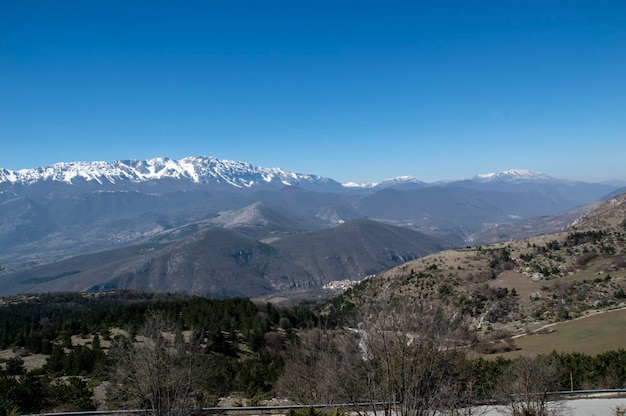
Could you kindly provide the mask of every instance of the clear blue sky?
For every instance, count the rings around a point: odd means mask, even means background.
[[[0,167],[15,170],[62,162],[204,155],[331,177],[339,181],[375,181],[407,174],[426,181],[466,177],[513,168],[541,171],[557,177],[595,181],[626,178],[626,2],[618,0],[423,1],[387,2],[326,0],[306,1],[132,1],[34,1],[4,0],[0,9]]]

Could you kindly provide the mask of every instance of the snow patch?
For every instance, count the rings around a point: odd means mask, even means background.
[[[188,180],[193,183],[226,183],[239,188],[249,188],[261,183],[272,183],[276,181],[286,186],[295,186],[303,184],[330,184],[332,180],[315,175],[287,172],[281,169],[257,167],[247,163],[225,160],[221,160],[211,157],[188,157],[178,160],[162,157],[155,158],[142,161],[138,160],[115,161],[110,163],[100,161],[92,162],[62,162],[50,166],[13,171],[5,169],[0,169],[0,183],[5,182],[16,184],[30,185],[42,181],[56,181],[74,185],[78,179],[100,184],[122,182],[140,182],[158,180],[169,178],[181,180]]]

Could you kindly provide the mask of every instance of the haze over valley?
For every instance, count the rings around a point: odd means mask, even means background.
[[[60,1],[3,3],[0,21],[0,416],[115,410],[155,416],[275,412],[255,406],[272,406],[290,416],[337,416],[360,415],[430,416],[467,414],[557,416],[573,411],[600,416],[624,415],[626,397],[579,401],[591,391],[626,395],[626,106],[626,8],[622,2],[437,1],[433,2],[268,1]]]
[[[291,293],[316,298],[329,283],[339,281],[356,282],[408,261],[449,248],[496,242],[559,231],[619,189],[615,186],[571,181],[524,170],[511,170],[465,179],[428,183],[407,176],[366,186],[342,185],[331,178],[255,166],[245,162],[224,161],[209,157],[188,157],[177,161],[166,158],[136,161],[60,163],[35,169],[0,172],[0,233],[0,262],[5,266],[1,295],[31,292],[131,289],[225,297],[239,296],[254,297]]]

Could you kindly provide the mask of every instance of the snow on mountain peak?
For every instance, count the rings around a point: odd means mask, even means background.
[[[410,176],[400,176],[393,178],[384,180],[380,182],[359,183],[353,182],[344,183],[343,186],[347,188],[359,188],[363,189],[380,188],[390,187],[403,185],[418,184],[423,184],[425,183],[414,177]]]
[[[400,176],[382,181],[379,185],[384,186],[388,186],[402,184],[419,184],[423,183],[423,182],[412,176]]]
[[[343,187],[350,188],[360,188],[367,189],[376,187],[379,184],[375,182],[358,183],[356,182],[349,182],[342,184]]]
[[[217,159],[212,157],[199,156],[197,157],[188,157],[178,160],[162,157],[145,160],[121,160],[110,162],[61,162],[49,166],[15,171],[0,168],[0,182],[16,183],[29,185],[42,181],[52,181],[72,184],[79,180],[101,184],[109,183],[114,184],[119,181],[136,183],[167,178],[185,180],[195,183],[207,183],[211,182],[225,184],[240,188],[249,188],[255,185],[272,184],[280,186],[321,184],[332,185],[335,181],[315,175],[288,172],[278,168],[266,168],[254,166],[248,163]]]
[[[96,161],[92,162],[62,162],[47,166],[30,169],[23,169],[14,171],[0,168],[0,183],[28,185],[45,181],[75,184],[82,181],[102,185],[121,183],[136,183],[159,180],[167,178],[181,180],[196,184],[212,183],[232,186],[238,188],[249,188],[257,186],[303,186],[324,187],[328,186],[341,187],[334,180],[316,175],[288,172],[279,168],[267,168],[255,166],[248,163],[229,160],[223,160],[205,156],[191,156],[178,160],[165,157],[160,157],[144,160],[119,160],[111,162]],[[476,175],[471,180],[477,182],[505,182],[509,183],[533,181],[548,181],[554,179],[545,174],[519,169],[511,169],[499,172]],[[391,187],[413,187],[427,184],[411,176],[398,176],[381,182],[363,183],[350,182],[343,184],[343,188],[364,189],[379,189]]]
[[[480,182],[493,182],[497,181],[502,182],[511,182],[534,181],[540,181],[551,180],[551,177],[543,173],[520,169],[511,169],[495,173],[479,174],[472,178],[473,181]]]

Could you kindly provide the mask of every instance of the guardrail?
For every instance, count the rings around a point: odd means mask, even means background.
[[[311,408],[321,409],[362,408],[381,407],[389,405],[383,402],[376,402],[372,403],[369,402],[365,403],[351,403],[329,404],[300,405],[262,406],[213,407],[199,408],[189,409],[188,413],[196,415],[203,414],[230,414],[234,413],[241,414],[261,414],[284,413],[290,410],[297,410]],[[86,411],[46,413],[23,415],[21,416],[95,416],[118,415],[148,414],[152,411],[149,409],[121,409],[119,410],[104,410]]]
[[[229,407],[210,407],[189,409],[189,414],[199,415],[224,414],[268,414],[285,413],[291,410],[297,410],[309,408],[324,409],[335,409],[339,408],[354,409],[355,407],[364,408],[369,408],[373,407],[382,408],[389,407],[395,403],[375,402],[366,402],[362,403],[319,404],[311,405],[292,405],[270,406],[251,406]],[[148,409],[124,409],[122,410],[106,410],[67,412],[46,413],[26,415],[21,416],[95,416],[144,414],[148,414],[152,411]],[[550,392],[546,395],[553,397],[567,397],[601,395],[626,395],[626,389],[603,389],[599,390],[585,390],[563,391]],[[485,397],[478,400],[481,401],[489,401],[490,397]]]
[[[596,395],[613,394],[622,395],[626,395],[626,389],[602,389],[598,390],[583,390],[563,391],[551,392],[547,394],[550,396],[574,396],[578,395],[583,396]]]
[[[600,389],[598,390],[570,390],[541,393],[531,393],[530,396],[546,396],[554,400],[558,400],[558,398],[566,398],[575,399],[578,397],[582,397],[606,395],[619,396],[626,396],[626,389]],[[483,405],[496,404],[503,404],[507,401],[503,398],[508,397],[506,396],[483,396],[476,399],[475,404]],[[523,394],[514,394],[508,396],[511,399],[515,399],[523,396]]]

